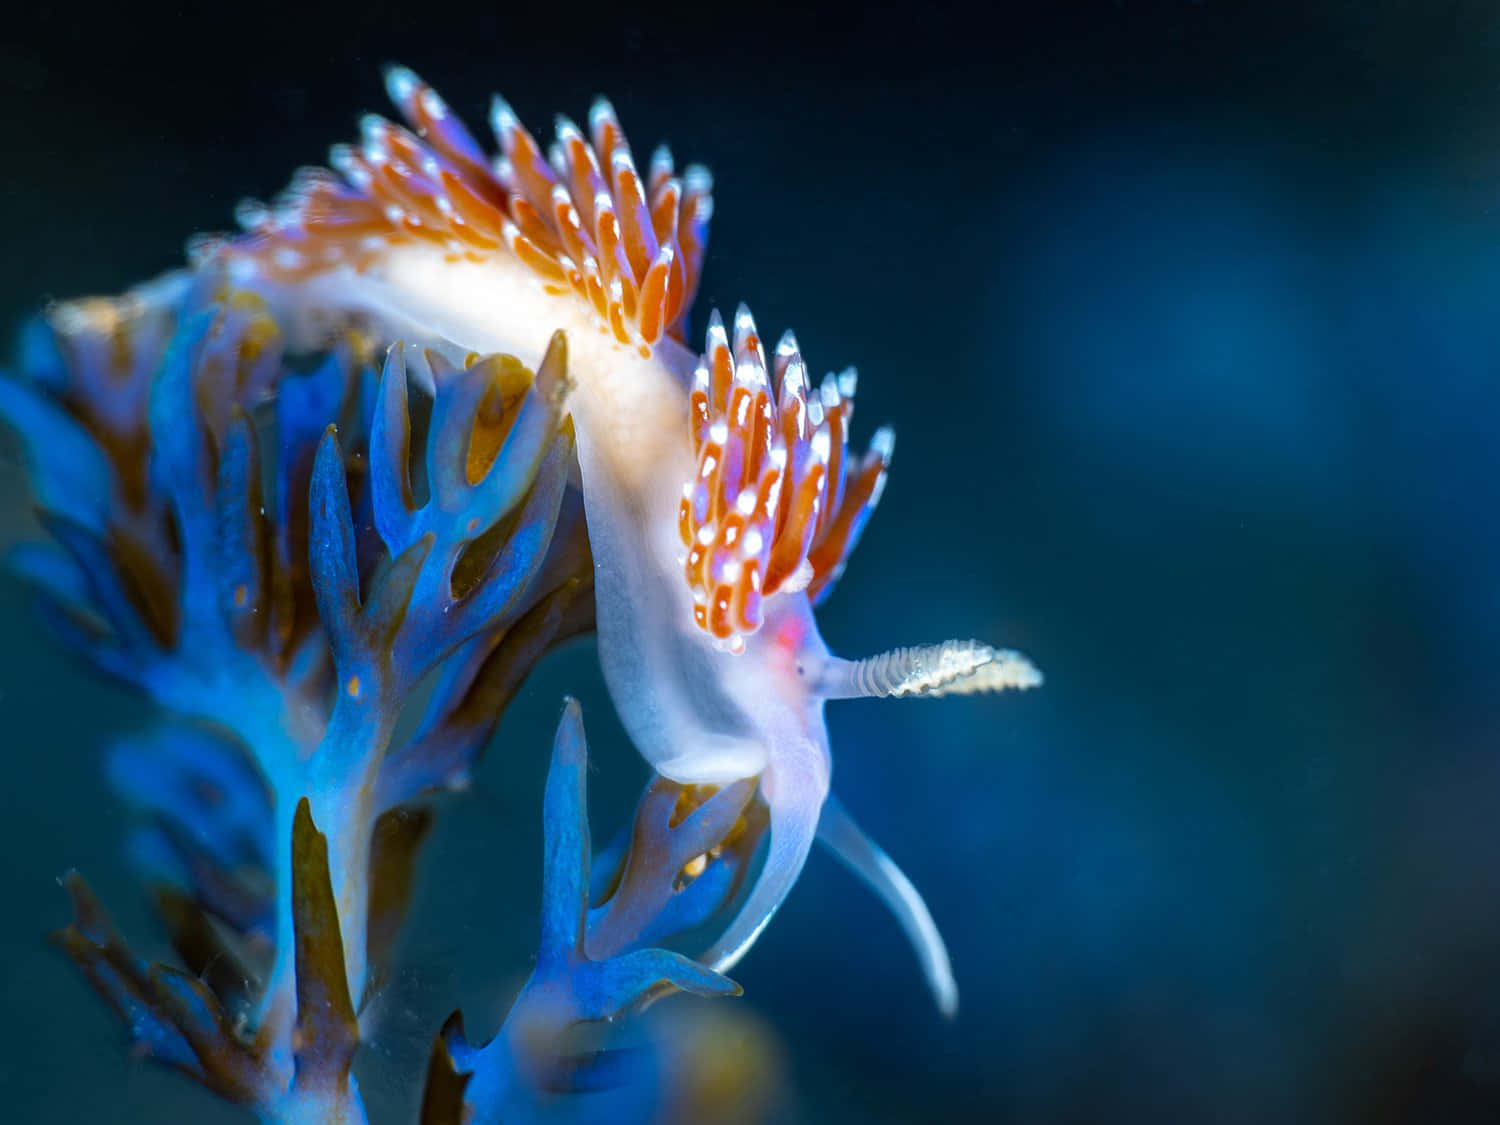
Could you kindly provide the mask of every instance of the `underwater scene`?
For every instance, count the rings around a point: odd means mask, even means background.
[[[1106,2],[1059,5],[648,9],[479,5],[76,6],[14,13],[0,27],[0,123],[7,141],[0,281],[0,895],[0,1122],[223,1123],[1494,1122],[1500,1099],[1500,15],[1492,4]]]

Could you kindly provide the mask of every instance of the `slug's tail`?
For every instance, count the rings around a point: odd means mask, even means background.
[[[776,912],[798,878],[818,831],[819,817],[829,789],[827,765],[809,763],[808,769],[782,762],[769,766],[761,781],[770,812],[770,849],[760,875],[741,909],[718,940],[699,960],[719,973],[727,972],[745,955]]]
[[[830,798],[824,807],[816,835],[833,854],[880,896],[895,915],[916,952],[938,1008],[945,1017],[954,1018],[958,1005],[958,992],[947,950],[931,914],[913,884],[886,853],[863,832],[835,798]]]

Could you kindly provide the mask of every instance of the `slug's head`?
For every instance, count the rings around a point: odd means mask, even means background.
[[[820,839],[886,902],[911,940],[940,1011],[949,1016],[957,1010],[957,989],[942,938],[920,895],[894,862],[872,842],[830,795],[831,762],[823,711],[825,700],[864,697],[940,696],[1036,687],[1041,675],[1023,655],[972,641],[949,641],[942,644],[898,649],[859,661],[842,660],[828,652],[814,627],[807,602],[778,598],[763,628],[750,639],[744,657],[721,657],[728,674],[760,689],[747,709],[766,754],[759,789],[769,811],[770,843],[763,869],[748,899],[703,960],[718,971],[728,971],[753,944],[796,881],[814,839]]]
[[[813,620],[812,607],[831,590],[884,487],[894,436],[882,427],[862,457],[850,455],[846,441],[856,377],[852,369],[811,386],[794,337],[784,336],[769,364],[751,316],[742,307],[735,318],[732,344],[717,315],[709,323],[706,353],[696,369],[690,407],[695,474],[683,489],[677,521],[695,625],[726,653],[712,670],[752,725],[762,795],[769,810],[770,843],[760,876],[740,911],[703,958],[711,967],[725,972],[749,949],[794,884],[815,838],[820,838],[885,899],[912,940],[941,1011],[956,1010],[957,993],[945,949],[930,914],[910,882],[829,797],[831,765],[823,708],[827,699],[918,695],[937,696],[1036,686],[1041,676],[1025,657],[971,640],[900,649],[857,662],[830,654]]]

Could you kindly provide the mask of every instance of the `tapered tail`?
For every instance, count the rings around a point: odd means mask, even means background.
[[[915,950],[938,1008],[945,1017],[955,1017],[958,1005],[958,991],[947,950],[931,914],[915,887],[889,856],[864,833],[836,798],[830,798],[824,806],[816,837],[842,862],[880,896],[895,915]]]
[[[825,699],[919,696],[934,697],[1037,687],[1043,682],[1041,672],[1023,655],[1014,651],[997,649],[977,641],[950,640],[940,644],[900,648],[855,662],[829,657],[812,684],[813,693]]]
[[[735,965],[753,945],[797,880],[816,837],[821,810],[828,791],[828,772],[825,764],[816,764],[804,769],[795,764],[773,763],[762,777],[762,790],[770,810],[770,846],[767,858],[751,893],[718,941],[699,960],[721,974]]]

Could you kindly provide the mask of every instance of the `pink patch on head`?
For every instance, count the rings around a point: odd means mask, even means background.
[[[806,624],[803,616],[789,616],[777,626],[773,636],[775,646],[789,655],[794,655],[802,649],[806,636]]]

